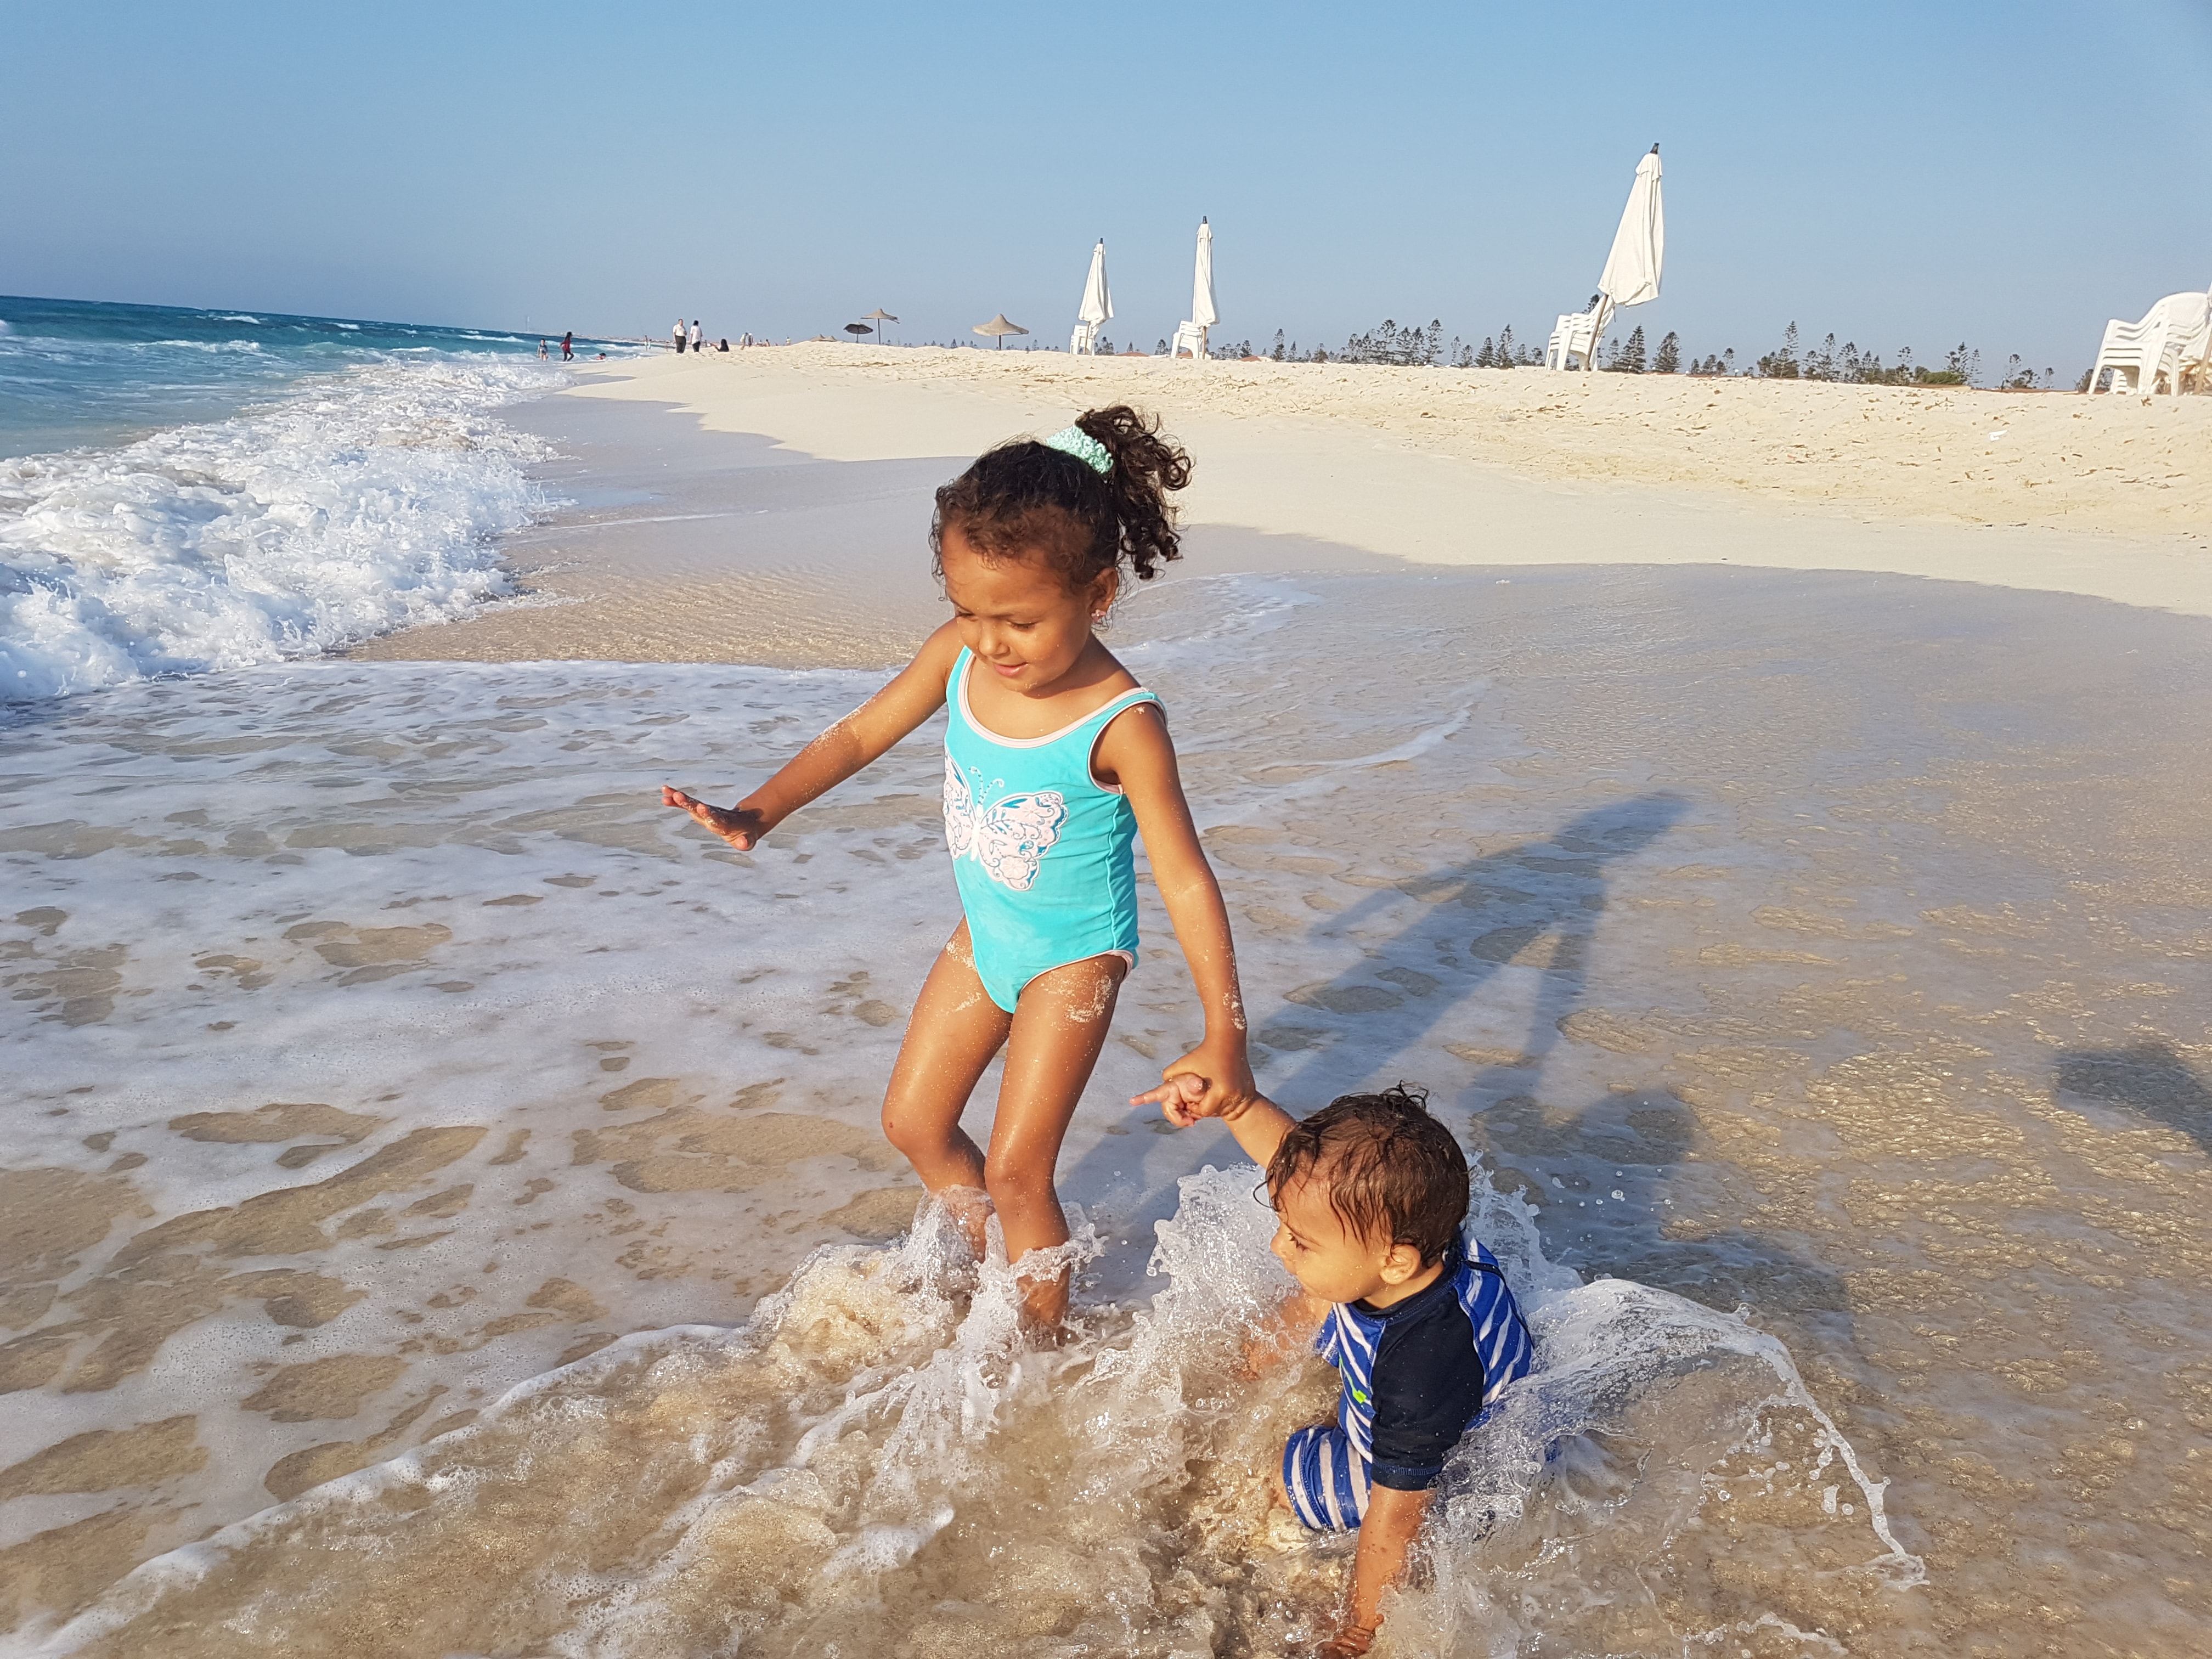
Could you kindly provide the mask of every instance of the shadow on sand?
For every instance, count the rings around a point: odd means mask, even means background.
[[[1359,958],[1334,977],[1291,989],[1283,1010],[1261,1022],[1252,1036],[1266,1091],[1300,1115],[1361,1085],[1396,1081],[1395,1060],[1432,1035],[1510,966],[1541,969],[1528,1036],[1513,1052],[1445,1044],[1503,1077],[1537,1069],[1558,1039],[1557,1024],[1582,997],[1591,934],[1605,902],[1607,863],[1649,847],[1680,818],[1686,803],[1673,793],[1652,793],[1578,816],[1545,841],[1467,860],[1384,887],[1316,925],[1310,937],[1333,955],[1370,928],[1389,929],[1380,940],[1362,939]],[[1076,1196],[1117,1191],[1116,1221],[1146,1225],[1173,1212],[1177,1176],[1239,1153],[1221,1130],[1193,1133],[1187,1153],[1163,1169],[1155,1160],[1142,1194],[1130,1194],[1122,1173],[1136,1159],[1122,1135],[1158,1127],[1157,1110],[1132,1110],[1061,1176],[1061,1192]],[[1477,1080],[1470,1097],[1495,1092],[1494,1083]]]
[[[2054,1066],[2053,1085],[2056,1093],[2124,1109],[2145,1121],[2180,1132],[2207,1153],[2212,1153],[2212,1086],[2174,1049],[2163,1042],[2151,1041],[2121,1048],[2062,1053]]]
[[[1544,1104],[1539,1082],[1564,1020],[1583,999],[1595,927],[1607,902],[1609,864],[1654,844],[1680,820],[1687,805],[1680,795],[1657,791],[1580,815],[1545,840],[1449,866],[1381,890],[1316,926],[1314,943],[1358,939],[1360,957],[1332,979],[1295,987],[1252,1034],[1267,1092],[1301,1116],[1346,1091],[1423,1079],[1402,1059],[1431,1037],[1478,1069],[1470,1084],[1431,1103],[1482,1158],[1500,1189],[1517,1190],[1537,1207],[1547,1255],[1580,1271],[1637,1279],[1724,1310],[1741,1305],[1829,1315],[1846,1307],[1842,1285],[1829,1271],[1689,1202],[1675,1190],[1698,1145],[1695,1113],[1664,1088],[1610,1092],[1577,1108]],[[1461,1042],[1454,1021],[1510,967],[1537,969],[1528,1026],[1516,1044]],[[1147,1223],[1173,1212],[1176,1176],[1237,1152],[1223,1133],[1201,1133],[1134,1205],[1116,1205],[1124,1220]],[[1064,1190],[1102,1192],[1131,1161],[1128,1141],[1100,1141],[1072,1170]],[[1122,1133],[1149,1128],[1158,1115],[1145,1108],[1122,1120]]]

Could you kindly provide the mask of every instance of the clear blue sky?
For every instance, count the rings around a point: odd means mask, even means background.
[[[9,82],[0,114],[0,292],[587,331],[663,333],[679,309],[717,334],[811,335],[884,305],[911,338],[951,337],[999,310],[1064,344],[1092,240],[1108,238],[1120,339],[1151,347],[1185,313],[1195,222],[1213,220],[1224,333],[1334,343],[1389,315],[1478,338],[1508,321],[1538,335],[1592,289],[1638,155],[1662,142],[1670,234],[1665,297],[1629,319],[1680,331],[1686,349],[1758,355],[1793,320],[1882,351],[1972,342],[1993,367],[2012,350],[2071,377],[2087,363],[2103,319],[2212,279],[2212,6],[2201,0],[1646,4],[655,5],[563,3],[194,4],[10,0],[0,15]]]

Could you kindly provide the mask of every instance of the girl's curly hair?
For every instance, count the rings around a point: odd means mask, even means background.
[[[983,453],[961,475],[938,490],[931,538],[934,569],[943,576],[943,535],[951,527],[988,560],[1042,556],[1073,590],[1082,588],[1116,565],[1124,563],[1139,580],[1148,580],[1180,554],[1175,507],[1167,495],[1188,486],[1193,468],[1187,453],[1158,434],[1159,421],[1124,404],[1081,414],[1074,425],[1105,447],[1114,464],[1104,475],[1084,460],[1033,439],[1012,440]]]

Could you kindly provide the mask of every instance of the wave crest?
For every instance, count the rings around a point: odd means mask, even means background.
[[[498,422],[491,411],[515,397],[558,383],[541,365],[493,359],[384,361],[309,382],[276,404],[228,420],[169,429],[120,449],[80,451],[0,462],[0,702],[64,696],[149,676],[228,668],[326,651],[404,625],[451,617],[507,592],[490,538],[525,524],[545,502],[525,470],[545,446]]]

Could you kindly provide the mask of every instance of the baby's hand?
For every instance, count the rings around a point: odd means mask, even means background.
[[[662,805],[686,811],[700,823],[740,852],[751,851],[769,828],[760,811],[744,808],[722,809],[714,807],[678,789],[665,785],[662,789]]]
[[[1160,1087],[1132,1098],[1131,1105],[1160,1104],[1164,1117],[1178,1127],[1190,1127],[1204,1116],[1203,1103],[1206,1091],[1206,1081],[1193,1073],[1184,1073],[1167,1079]]]

